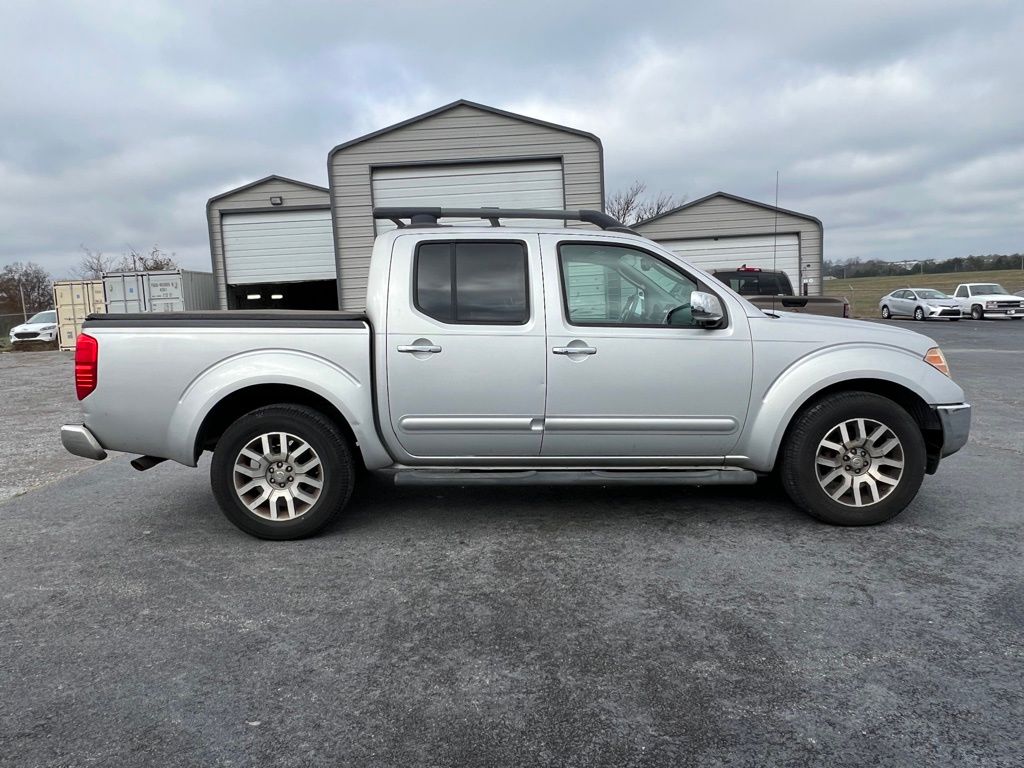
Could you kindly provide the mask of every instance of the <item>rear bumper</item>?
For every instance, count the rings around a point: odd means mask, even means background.
[[[65,449],[74,455],[95,460],[101,460],[107,458],[107,453],[90,430],[85,425],[63,425],[61,429],[61,442]]]
[[[942,427],[943,439],[940,456],[945,457],[957,452],[967,443],[971,424],[971,406],[965,403],[935,406]]]

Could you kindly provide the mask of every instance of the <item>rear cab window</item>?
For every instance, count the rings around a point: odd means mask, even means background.
[[[414,306],[422,313],[442,323],[452,324],[524,325],[530,319],[528,258],[526,245],[522,241],[426,241],[418,245],[414,259]]]
[[[747,271],[738,270],[725,272],[716,271],[713,275],[742,296],[794,295],[788,276],[783,273],[762,272],[753,270]]]

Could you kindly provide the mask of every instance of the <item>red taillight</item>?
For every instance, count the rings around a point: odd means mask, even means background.
[[[77,337],[75,353],[75,382],[77,398],[81,400],[93,392],[97,385],[98,351],[98,340],[86,334],[82,334]]]

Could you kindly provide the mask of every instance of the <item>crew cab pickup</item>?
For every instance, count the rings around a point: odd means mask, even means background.
[[[390,474],[400,484],[749,484],[776,470],[795,504],[829,524],[878,524],[900,512],[915,496],[925,475],[967,442],[971,410],[932,339],[903,329],[854,321],[762,311],[710,275],[596,211],[390,208],[374,213],[403,225],[376,238],[369,271],[366,313],[234,311],[91,316],[76,347],[75,376],[84,421],[62,427],[62,442],[71,453],[101,460],[110,450],[141,454],[132,464],[143,470],[166,458],[193,467],[210,450],[213,493],[226,516],[250,535],[274,539],[298,538],[318,531],[342,510],[363,470]],[[502,220],[581,220],[601,229],[501,226]],[[491,220],[492,226],[439,224],[447,217]]]
[[[1024,317],[1024,300],[1006,291],[1001,285],[993,283],[969,283],[958,285],[954,293],[954,297],[958,303],[963,314],[968,315],[975,320],[981,320],[990,317],[998,316],[1019,319]]]
[[[850,317],[850,303],[845,297],[814,296],[795,296],[789,276],[783,271],[765,270],[761,268],[744,266],[729,271],[717,270],[711,272],[715,278],[726,284],[757,307],[772,313],[777,310],[846,318]]]

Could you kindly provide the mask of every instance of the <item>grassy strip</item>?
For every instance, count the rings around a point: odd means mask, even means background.
[[[951,294],[960,283],[975,282],[998,283],[1011,293],[1024,289],[1024,270],[993,270],[988,271],[911,274],[896,276],[828,280],[823,282],[824,294],[828,296],[844,296],[850,300],[853,317],[878,316],[878,303],[882,296],[901,288],[931,288]]]

